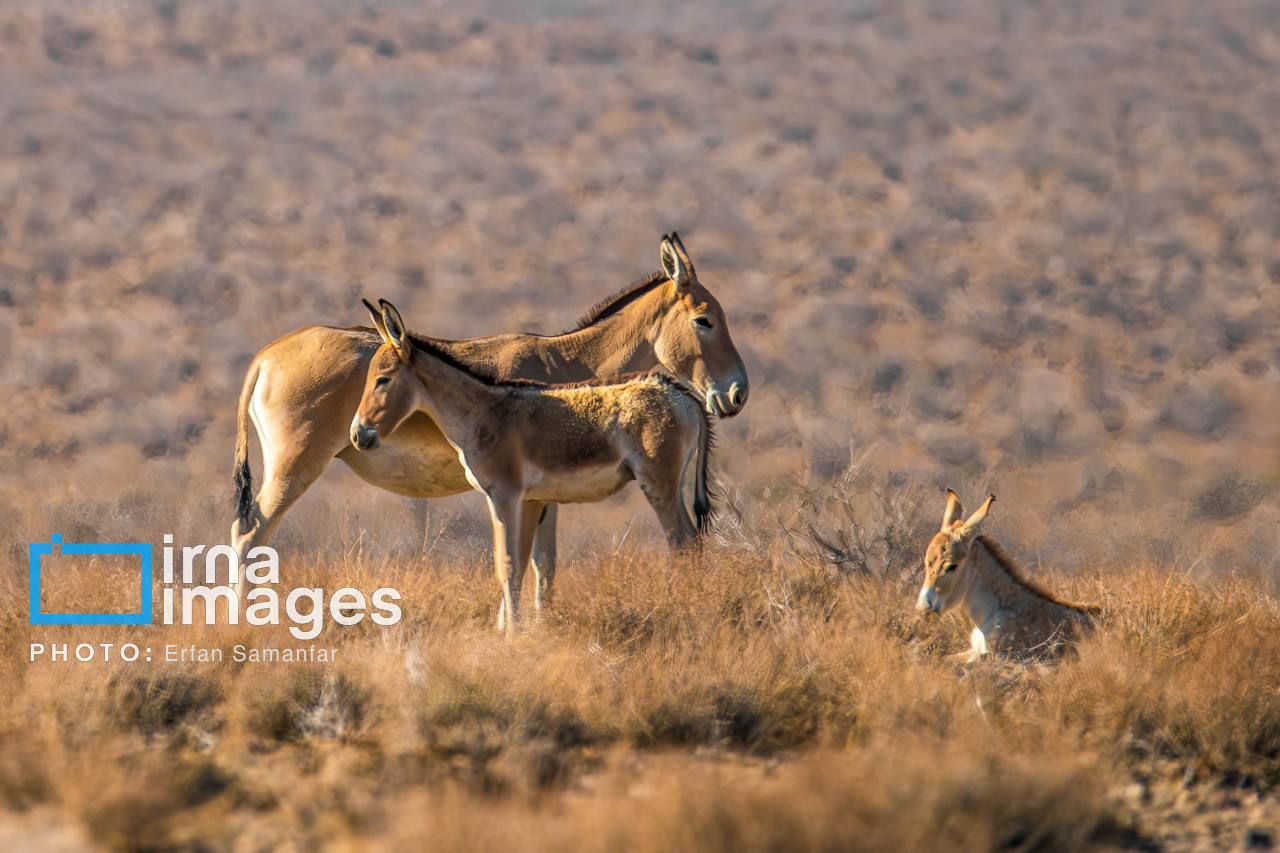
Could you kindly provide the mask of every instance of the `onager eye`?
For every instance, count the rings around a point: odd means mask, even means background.
[[[377,378],[375,382],[375,388],[382,388],[390,382],[390,377],[386,375],[382,375]]]
[[[957,564],[953,563],[949,563],[944,568],[944,573],[950,573],[958,568]]]
[[[700,316],[693,319],[694,324],[701,327],[709,330],[713,328],[712,324],[708,318],[704,316]]]

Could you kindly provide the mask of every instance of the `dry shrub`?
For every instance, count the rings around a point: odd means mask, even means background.
[[[356,740],[363,733],[366,720],[371,711],[372,690],[352,679],[344,672],[333,673],[317,667],[311,667],[273,682],[251,694],[247,701],[249,710],[246,725],[250,733],[270,741],[288,741],[305,742],[315,739],[339,740],[346,739]]]
[[[415,797],[415,818],[390,839],[391,848],[430,826],[434,847],[444,850],[489,849],[507,846],[522,850],[743,851],[857,851],[1078,850],[1115,833],[1101,792],[1107,777],[1088,756],[1063,756],[1033,749],[1013,756],[981,731],[970,730],[962,741],[927,735],[911,740],[878,743],[856,754],[809,756],[779,765],[725,760],[707,762],[667,753],[604,773],[590,796],[569,799],[558,809],[542,809],[519,803],[478,803],[457,790],[440,797]]]
[[[1113,609],[1101,634],[1082,644],[1078,660],[1063,667],[1046,684],[1044,700],[1059,710],[1063,724],[1079,730],[1087,743],[1113,749],[1137,768],[1159,759],[1172,759],[1201,773],[1239,779],[1251,777],[1270,786],[1280,779],[1280,696],[1273,685],[1280,683],[1280,616],[1248,586],[1226,580],[1212,592],[1199,592],[1177,576],[1148,571],[1130,580],[1132,597],[1123,608]]]
[[[929,490],[901,474],[884,475],[869,463],[869,453],[855,459],[833,480],[809,484],[794,480],[777,482],[763,488],[739,489],[732,494],[732,509],[718,523],[717,538],[723,544],[768,553],[783,533],[787,552],[828,562],[836,571],[898,582],[911,576],[920,556],[916,553],[921,533],[927,528],[922,518],[923,497]]]
[[[237,794],[235,774],[211,760],[144,751],[131,754],[118,761],[107,761],[105,756],[90,757],[85,766],[76,800],[78,815],[94,838],[111,849],[144,850],[171,847],[183,840],[206,839],[205,843],[216,843],[229,835],[230,828],[217,816],[244,804],[245,799]],[[103,778],[111,778],[111,784],[100,784]]]
[[[132,727],[147,735],[171,729],[217,704],[220,698],[220,686],[208,673],[193,675],[178,671],[160,675],[146,675],[129,678],[121,674],[110,684],[115,704],[111,716],[125,726]]]

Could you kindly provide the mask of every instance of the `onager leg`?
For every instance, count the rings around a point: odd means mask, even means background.
[[[317,417],[313,411],[273,407],[264,401],[270,385],[255,377],[251,396],[242,405],[240,431],[247,431],[246,415],[258,436],[263,458],[263,481],[244,518],[236,517],[231,532],[232,542],[242,566],[248,562],[247,555],[253,548],[269,544],[274,531],[290,508],[321,475],[337,453],[350,444],[345,424]],[[243,603],[247,585],[242,577],[235,590]],[[247,443],[244,458],[247,469]]]
[[[302,454],[284,460],[265,453],[266,473],[262,486],[254,500],[247,525],[239,517],[232,524],[232,545],[236,550],[242,566],[248,564],[247,555],[253,548],[269,544],[274,531],[292,506],[323,473],[332,457],[324,451],[318,452],[308,447]],[[241,577],[234,590],[243,600],[248,591],[245,577]]]
[[[688,548],[697,543],[697,531],[684,505],[678,479],[673,478],[674,482],[658,483],[645,480],[640,480],[640,486],[646,498],[652,507],[673,551],[678,551]]]
[[[511,569],[512,576],[513,604],[518,609],[523,583],[523,577],[528,566],[538,531],[538,523],[545,505],[540,502],[522,502],[520,512],[519,539],[520,545],[519,552]],[[505,596],[500,603],[498,626],[500,631],[506,627],[508,610]]]
[[[551,503],[544,506],[533,544],[532,558],[536,578],[535,601],[536,608],[541,611],[544,605],[550,605],[553,597],[553,587],[557,563],[556,529],[559,504]]]
[[[517,580],[516,586],[518,602],[518,596],[523,584],[523,577],[530,562],[531,555],[539,528],[539,519],[545,506],[542,502],[532,501],[527,501],[522,504],[520,548],[518,565],[516,570]],[[535,590],[535,601],[538,594]]]
[[[532,535],[522,538],[521,529],[528,506],[518,495],[513,497],[488,495],[494,534],[495,574],[502,592],[502,601],[499,612],[498,629],[506,634],[508,639],[513,639],[519,617],[520,587],[523,573],[532,545]],[[536,515],[532,515],[532,521],[536,522]],[[526,538],[528,542],[528,551],[525,546]]]
[[[967,657],[967,662],[977,662],[988,653],[988,649],[984,633],[980,628],[974,627],[971,633],[971,650]]]

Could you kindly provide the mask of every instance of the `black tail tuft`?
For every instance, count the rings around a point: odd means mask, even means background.
[[[237,493],[237,518],[243,523],[248,522],[253,502],[252,477],[249,462],[247,455],[237,465],[233,475],[235,488]]]

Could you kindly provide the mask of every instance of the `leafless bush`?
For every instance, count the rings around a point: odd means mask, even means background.
[[[921,546],[921,500],[925,490],[905,476],[893,474],[885,476],[874,470],[868,454],[855,459],[835,481],[810,486],[797,482],[734,495],[736,505],[749,503],[757,507],[746,515],[739,511],[726,512],[717,535],[722,544],[744,546],[767,553],[770,543],[784,541],[793,554],[805,560],[815,559],[843,574],[858,575],[895,583],[910,577]]]
[[[312,669],[285,679],[284,684],[274,685],[253,697],[248,729],[253,733],[274,741],[340,740],[357,736],[370,713],[372,691],[350,679],[343,673],[331,674]]]

